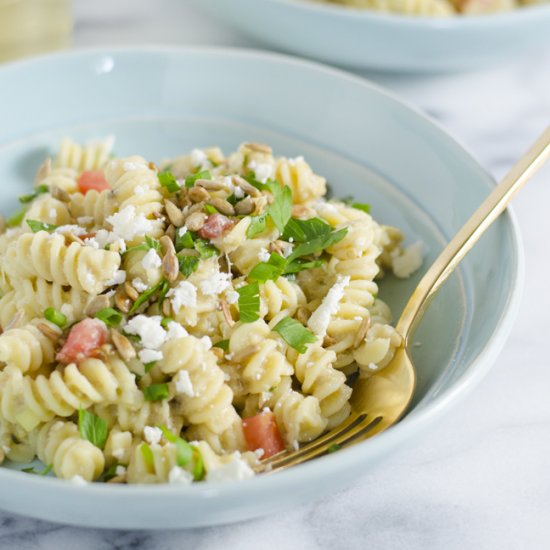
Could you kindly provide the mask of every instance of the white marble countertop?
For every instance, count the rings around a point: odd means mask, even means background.
[[[146,549],[193,548],[197,550],[237,549],[371,549],[382,550],[545,549],[550,547],[550,478],[548,471],[550,452],[550,366],[547,353],[550,255],[542,237],[550,234],[550,167],[545,168],[515,200],[514,207],[522,230],[526,255],[526,281],[523,304],[513,332],[491,373],[479,387],[420,441],[358,480],[354,487],[320,501],[270,517],[236,525],[187,531],[157,532],[105,531],[67,527],[0,513],[0,549]],[[520,59],[505,67],[469,74],[416,77],[412,76],[366,75],[401,95],[440,121],[473,152],[476,157],[497,176],[501,176],[550,120],[550,51],[531,59]],[[75,0],[75,46],[155,43],[259,47],[252,41],[198,13],[186,0],[93,0]]]

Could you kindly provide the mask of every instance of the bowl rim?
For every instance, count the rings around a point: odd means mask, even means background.
[[[109,496],[114,501],[132,496],[160,496],[168,498],[179,497],[182,493],[191,498],[211,500],[218,497],[228,499],[245,495],[258,495],[281,486],[302,485],[347,467],[356,467],[363,459],[381,454],[414,436],[425,431],[444,411],[452,408],[486,375],[508,337],[520,306],[524,277],[524,252],[516,216],[509,206],[502,216],[510,223],[511,249],[515,260],[511,283],[503,310],[490,338],[464,374],[442,393],[388,430],[362,443],[273,475],[262,475],[241,481],[216,484],[194,484],[183,488],[169,484],[112,486],[111,484],[91,483],[84,487],[52,477],[34,476],[0,466],[0,483],[14,484],[23,489],[41,488],[54,489],[62,496],[73,498],[85,494],[91,497]],[[66,52],[50,53],[26,59],[12,61],[0,67],[0,81],[13,71],[31,69],[34,64],[62,63],[80,58],[126,54],[134,55],[139,60],[141,55],[157,54],[160,60],[165,55],[202,55],[229,56],[235,58],[254,58],[264,61],[295,65],[306,71],[324,74],[333,78],[344,80],[390,99],[400,107],[413,112],[425,124],[435,127],[441,138],[450,141],[461,155],[471,162],[486,181],[488,193],[495,185],[494,179],[467,148],[438,122],[393,92],[365,78],[320,63],[283,54],[251,49],[195,46],[189,47],[128,45],[130,46],[79,48]]]
[[[518,24],[543,16],[550,19],[550,4],[538,4],[507,11],[484,14],[476,14],[465,16],[458,15],[449,17],[417,16],[379,12],[372,10],[321,2],[316,0],[264,0],[262,1],[284,6],[288,9],[293,9],[305,16],[313,14],[324,17],[338,19],[344,24],[351,22],[375,23],[393,28],[402,27],[409,29],[418,28],[449,32],[457,30],[464,31],[491,30],[495,27],[516,28]]]

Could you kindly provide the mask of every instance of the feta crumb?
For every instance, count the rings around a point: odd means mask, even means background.
[[[126,280],[126,271],[122,270],[116,270],[112,278],[108,280],[105,284],[108,286],[111,286],[121,284],[125,282]]]
[[[208,162],[208,159],[206,154],[202,150],[198,149],[193,149],[190,155],[193,166],[196,167],[201,166]]]
[[[149,269],[156,269],[162,265],[162,261],[160,257],[155,250],[152,248],[147,251],[147,252],[141,261],[141,265],[142,265],[144,269],[148,270]]]
[[[240,199],[244,198],[245,194],[243,189],[239,186],[234,186],[233,193],[235,197],[235,198]]]
[[[140,278],[134,278],[131,283],[134,288],[139,292],[141,293],[147,290],[148,289],[148,285],[143,282]]]
[[[188,281],[183,281],[178,284],[178,286],[170,289],[167,294],[167,298],[171,298],[171,304],[174,311],[177,314],[182,307],[195,307],[197,303],[197,290],[195,286]]]
[[[144,437],[148,444],[152,445],[159,444],[161,440],[163,434],[161,429],[157,427],[145,426],[143,432]]]
[[[174,484],[183,484],[188,485],[192,483],[193,479],[192,474],[178,466],[173,466],[169,473],[169,483]]]
[[[187,395],[190,397],[194,397],[194,391],[193,387],[188,371],[184,370],[180,370],[174,379],[176,391],[178,393]]]
[[[115,473],[117,476],[121,476],[125,474],[126,473],[126,469],[124,466],[118,465],[115,469]]]
[[[92,238],[87,238],[83,240],[85,246],[88,246],[95,249],[99,249],[100,247],[98,242],[96,238],[90,237]]]
[[[145,364],[149,363],[163,359],[163,353],[160,351],[148,349],[144,348],[145,349],[140,350],[138,355],[141,362]]]
[[[225,355],[226,360],[231,361],[233,359],[234,355],[233,353],[229,353]]]
[[[183,237],[187,232],[188,230],[186,226],[182,226],[182,227],[178,229],[178,235],[179,237]]]
[[[232,275],[229,273],[220,272],[216,272],[206,279],[202,280],[199,284],[201,292],[205,295],[217,295],[221,293],[229,287],[230,287]]]
[[[293,237],[289,237],[288,241],[289,243],[293,243],[294,242],[294,238]]]
[[[183,337],[188,336],[188,333],[186,329],[178,323],[174,321],[168,323],[167,337],[167,341],[172,340]]]
[[[258,253],[258,258],[260,262],[266,262],[269,260],[270,256],[270,254],[265,247],[262,247]]]
[[[259,448],[255,450],[254,453],[258,459],[260,459],[264,456],[265,452],[266,451],[262,448]]]
[[[378,366],[374,363],[369,363],[367,368],[372,371],[374,371],[378,370]]]
[[[254,160],[248,163],[248,168],[254,172],[255,179],[262,183],[264,183],[269,179],[273,177],[274,173],[274,169],[272,165],[267,163],[259,163]]]
[[[423,259],[423,246],[421,242],[416,242],[408,247],[402,254],[392,259],[392,266],[395,276],[399,278],[407,278],[418,269],[421,267]]]
[[[124,327],[126,332],[130,334],[134,334],[139,336],[144,347],[150,349],[157,349],[166,341],[166,333],[161,324],[162,316],[157,316],[137,315],[128,321]]]
[[[70,479],[71,483],[72,483],[76,485],[83,486],[87,485],[88,483],[82,476],[78,475],[75,475]]]
[[[221,482],[243,480],[254,476],[254,472],[246,462],[241,458],[239,454],[235,453],[229,457],[228,461],[223,463],[217,467],[212,469],[207,473],[206,480],[208,482]]]
[[[299,444],[297,440],[293,440],[291,445],[294,451],[298,451],[299,449]]]
[[[292,254],[293,248],[292,244],[282,241],[281,247],[282,257],[287,258]]]
[[[130,241],[136,237],[145,235],[151,232],[154,228],[154,222],[146,218],[143,213],[136,214],[136,209],[133,205],[129,205],[121,210],[106,218],[106,220],[112,227],[112,236],[109,237],[110,243],[117,239],[122,239],[126,241]]]
[[[344,290],[348,285],[350,281],[350,276],[338,276],[336,283],[330,289],[320,305],[312,314],[308,321],[307,325],[314,333],[318,338],[323,338],[325,335],[330,322],[331,316],[335,314],[338,310],[340,301],[344,294]]]
[[[211,349],[212,347],[212,342],[209,336],[204,336],[199,339],[200,343],[205,351],[207,351]]]
[[[238,302],[239,297],[239,293],[234,290],[228,290],[225,294],[225,298],[228,304],[233,304]]]
[[[80,236],[87,233],[87,230],[77,225],[67,224],[69,225],[62,225],[57,227],[53,232],[60,234],[70,234],[76,236]]]

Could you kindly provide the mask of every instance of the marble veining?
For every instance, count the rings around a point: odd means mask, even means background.
[[[368,471],[351,487],[322,500],[278,515],[235,525],[184,531],[148,532],[107,531],[61,526],[0,512],[0,549],[153,549],[192,548],[196,550],[238,549],[243,550],[297,549],[456,550],[461,549],[489,550],[544,549],[549,547],[550,479],[547,472],[550,453],[550,371],[547,350],[550,295],[547,290],[550,262],[546,238],[550,233],[550,167],[546,167],[516,198],[513,205],[524,237],[526,260],[526,282],[523,303],[513,333],[490,374],[459,406],[443,417],[436,427],[374,471]],[[418,77],[365,72],[366,76],[388,87],[447,127],[496,177],[502,176],[550,119],[550,50],[534,58],[516,60],[508,65],[480,72]],[[156,43],[259,47],[254,42],[214,22],[180,0],[120,0],[116,2],[75,0],[75,46]]]

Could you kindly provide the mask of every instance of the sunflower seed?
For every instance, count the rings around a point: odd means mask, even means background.
[[[39,322],[36,326],[37,329],[49,339],[53,341],[53,342],[57,342],[62,335],[62,329],[50,323],[43,322]]]
[[[332,337],[326,334],[323,340],[323,346],[325,347],[329,347],[335,344],[336,342],[336,340]]]
[[[370,327],[371,322],[370,317],[365,317],[362,322],[354,340],[353,349],[357,348],[363,341]]]
[[[196,186],[189,189],[188,196],[191,201],[195,203],[201,202],[206,200],[211,196],[206,189],[200,186]]]
[[[69,202],[70,200],[70,196],[66,191],[55,185],[50,186],[50,192],[53,198],[54,198],[62,202]]]
[[[176,229],[174,225],[172,224],[170,224],[167,228],[165,232],[166,236],[167,236],[173,241],[176,237]]]
[[[247,194],[254,197],[258,197],[262,194],[257,188],[252,185],[239,175],[233,175],[232,178],[233,184],[239,187]]]
[[[304,307],[299,307],[296,312],[296,319],[305,326],[310,316],[310,313],[308,309]]]
[[[174,249],[172,248],[166,252],[162,260],[162,270],[164,275],[169,282],[173,282],[177,279],[179,272],[179,263]]]
[[[218,181],[212,180],[203,179],[199,179],[195,181],[195,186],[198,186],[207,190],[215,191],[224,190],[226,189],[226,186],[222,183]]]
[[[252,151],[254,151],[260,153],[268,154],[272,154],[272,148],[265,144],[252,142],[250,143],[246,143],[245,142],[244,147]]]
[[[210,198],[207,202],[216,209],[222,214],[229,216],[235,215],[235,210],[233,206],[227,200],[219,198]]]
[[[206,221],[207,215],[203,212],[193,212],[186,220],[185,225],[189,231],[197,231],[201,229]]]
[[[135,288],[131,285],[129,281],[124,282],[124,289],[129,298],[133,301],[135,301],[139,298],[139,294]]]
[[[108,296],[104,295],[98,295],[91,300],[86,307],[84,311],[85,315],[91,317],[95,316],[96,313],[103,309],[107,308],[111,306],[111,300]]]
[[[118,331],[114,329],[111,329],[111,338],[116,349],[121,357],[125,361],[129,361],[136,357],[136,350],[128,339]]]
[[[158,169],[156,165],[153,161],[150,161],[148,164],[149,169],[154,171],[157,172],[158,172]]]
[[[116,306],[120,311],[124,313],[128,313],[131,307],[132,303],[130,299],[127,295],[125,291],[121,286],[115,293],[114,301]]]
[[[235,321],[233,319],[231,314],[229,305],[226,301],[222,299],[220,302],[221,303],[221,307],[224,318],[227,324],[230,328],[234,326],[235,325]]]
[[[235,207],[234,207],[236,214],[241,215],[245,215],[250,214],[256,209],[256,205],[253,198],[248,195],[246,198],[236,203]]]
[[[171,201],[165,199],[164,204],[167,216],[171,223],[176,227],[181,227],[184,223],[185,219],[183,214],[181,210]]]

